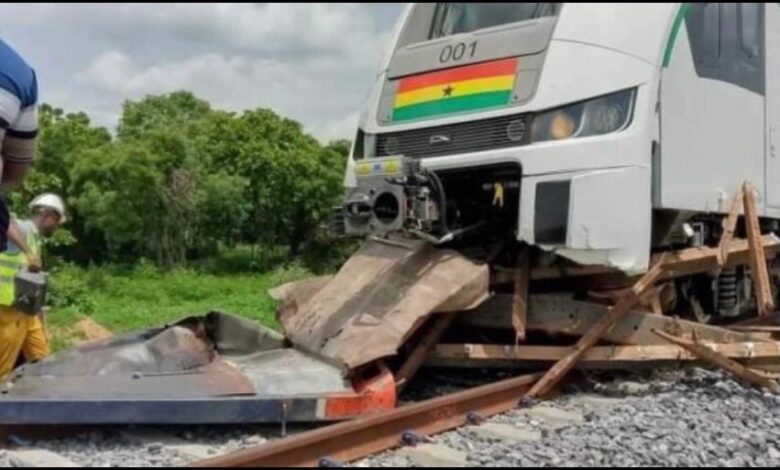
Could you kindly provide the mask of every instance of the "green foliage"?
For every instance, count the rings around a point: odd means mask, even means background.
[[[53,309],[46,318],[55,339],[54,349],[62,349],[71,345],[73,325],[84,315],[115,333],[120,333],[176,321],[189,315],[200,314],[216,309],[244,316],[274,328],[278,327],[275,317],[276,303],[266,292],[272,287],[309,276],[309,271],[295,264],[262,274],[214,274],[181,268],[162,272],[149,261],[142,261],[132,268],[109,266],[83,268],[73,265],[64,266],[53,273],[50,299]]]
[[[341,195],[340,186],[347,153],[339,153],[340,148],[321,147],[311,136],[305,135],[297,122],[281,118],[269,110],[255,110],[246,112],[237,118],[222,114],[216,115],[211,123],[213,136],[225,135],[224,139],[214,138],[208,141],[216,165],[234,174],[242,175],[247,181],[245,194],[248,215],[240,233],[245,241],[267,245],[288,244],[292,255],[299,255],[306,242],[310,240],[318,226],[325,221],[330,209]]]
[[[92,291],[88,281],[83,270],[78,269],[66,266],[52,271],[52,279],[48,296],[48,303],[54,309],[62,309],[71,307],[76,309],[83,314],[92,314],[95,310],[95,305],[91,295]]]
[[[44,104],[41,108],[41,131],[40,154],[22,190],[10,194],[11,206],[20,217],[26,215],[28,201],[42,191],[54,191],[64,196],[71,212],[67,226],[49,244],[49,253],[79,264],[112,262],[131,263],[145,257],[162,269],[172,269],[217,253],[222,248],[250,245],[252,271],[266,269],[271,262],[288,262],[300,256],[312,264],[327,265],[339,252],[331,253],[317,234],[342,194],[341,181],[350,143],[339,140],[323,146],[303,131],[299,123],[279,116],[269,109],[255,109],[238,114],[212,109],[209,104],[186,91],[125,102],[116,136],[91,124],[85,113],[68,113]]]

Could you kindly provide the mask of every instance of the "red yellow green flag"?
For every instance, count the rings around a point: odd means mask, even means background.
[[[505,105],[510,102],[514,86],[518,58],[511,58],[459,67],[407,77],[400,81],[394,103],[393,121],[401,121],[426,118],[457,112],[469,111]]]

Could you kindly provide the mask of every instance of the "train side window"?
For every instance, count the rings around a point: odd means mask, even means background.
[[[750,58],[755,58],[759,56],[761,36],[760,32],[761,26],[761,17],[758,3],[743,3],[738,5],[739,10],[740,45],[742,52]]]
[[[702,46],[705,53],[705,57],[710,62],[714,64],[720,61],[721,54],[721,48],[722,44],[721,37],[721,12],[722,8],[720,3],[708,3],[703,6],[702,29]]]
[[[699,77],[719,80],[733,84],[760,94],[764,94],[765,82],[764,71],[765,53],[763,45],[764,37],[764,4],[758,3],[693,3],[685,20],[696,72]]]
[[[721,13],[722,9],[720,3],[696,3],[691,5],[691,10],[686,19],[687,28],[693,54],[697,66],[710,68],[719,66],[722,48],[721,29]]]

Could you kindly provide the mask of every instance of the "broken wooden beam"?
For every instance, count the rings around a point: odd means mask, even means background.
[[[648,290],[652,288],[663,273],[666,259],[662,256],[653,267],[634,285],[630,291],[623,295],[616,305],[610,308],[606,314],[582,336],[572,348],[571,352],[554,364],[539,381],[534,384],[526,395],[531,398],[537,398],[546,396],[574,366],[579,359],[590,347],[594,346],[607,331],[624,315],[633,307]]]
[[[526,333],[526,324],[528,304],[528,290],[530,279],[530,254],[528,248],[519,255],[515,276],[514,289],[512,303],[512,322],[515,332],[516,342],[525,339]]]
[[[570,352],[571,348],[567,346],[506,345],[488,344],[438,344],[431,354],[425,364],[436,366],[484,367],[533,366],[560,360]],[[666,343],[665,344],[622,346],[595,346],[586,351],[577,363],[577,368],[590,369],[615,369],[624,368],[631,369],[642,364],[658,365],[698,361],[699,356],[680,346]],[[707,347],[725,356],[752,365],[780,365],[780,343],[774,341],[764,342],[717,343],[707,343]]]
[[[425,332],[420,340],[406,359],[400,369],[395,375],[396,387],[397,393],[400,393],[408,384],[411,379],[417,372],[421,368],[430,352],[439,341],[442,335],[452,322],[454,318],[454,314],[439,314],[438,318],[434,319],[429,329]]]
[[[749,247],[751,274],[752,274],[759,316],[766,316],[774,311],[775,305],[771,289],[766,259],[762,256],[761,235],[756,204],[755,191],[749,183],[745,183],[743,187],[744,211],[744,215]]]
[[[605,333],[602,339],[611,343],[629,345],[666,344],[664,340],[651,333],[652,328],[689,335],[695,332],[704,340],[718,343],[747,342],[760,339],[762,337],[721,327],[633,310],[624,315],[610,330]],[[531,294],[529,298],[526,325],[527,332],[542,332],[555,335],[581,336],[609,311],[607,306],[590,302],[574,300],[569,295],[551,294]],[[510,294],[497,294],[475,310],[458,314],[456,322],[463,328],[511,330],[511,318],[512,299]]]
[[[713,271],[719,268],[718,261],[722,253],[719,247],[694,247],[677,251],[665,253],[666,257],[665,268],[666,272],[662,279],[666,279]],[[724,267],[731,267],[748,264],[750,260],[750,248],[747,240],[735,239],[728,244],[726,260]],[[773,257],[780,246],[780,238],[771,233],[760,237],[761,244],[763,248],[765,257]],[[656,262],[660,255],[656,255],[652,258]]]
[[[715,271],[721,267],[719,262],[725,255],[725,261],[723,267],[734,267],[750,263],[750,248],[747,240],[741,239],[733,239],[729,243],[716,247],[695,247],[664,253],[667,257],[665,273],[660,280],[665,280],[695,274]],[[537,281],[570,278],[583,278],[605,276],[628,283],[637,280],[638,276],[633,277],[626,276],[616,269],[602,266],[575,266],[567,267],[547,266],[531,268],[531,281]],[[780,238],[770,233],[760,237],[766,258],[774,257],[780,248]],[[498,268],[492,274],[491,282],[495,284],[504,284],[514,282],[516,268]],[[651,257],[651,266],[656,263],[662,254],[658,254]]]
[[[662,294],[666,294],[669,290],[664,288],[672,286],[672,293],[674,288],[670,282],[652,289],[640,299],[639,307],[643,310],[659,315],[663,315],[665,308],[665,302],[662,298]],[[614,305],[628,288],[622,288],[602,291],[600,290],[588,291],[587,297],[599,303],[608,302]]]
[[[780,386],[771,379],[760,373],[738,363],[732,359],[713,349],[695,340],[689,340],[683,339],[662,331],[654,330],[654,333],[671,343],[684,348],[704,360],[720,367],[730,372],[745,381],[759,388],[764,388],[770,390],[775,393],[780,393]]]
[[[719,267],[723,267],[729,256],[728,247],[733,238],[739,216],[740,208],[742,208],[744,204],[744,191],[741,189],[735,193],[727,216],[723,221],[723,232],[719,241],[718,254],[718,263]]]

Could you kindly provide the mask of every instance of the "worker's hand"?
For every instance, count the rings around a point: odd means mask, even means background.
[[[33,254],[27,254],[27,267],[30,272],[37,272],[41,271],[42,267],[41,259],[37,255]]]

